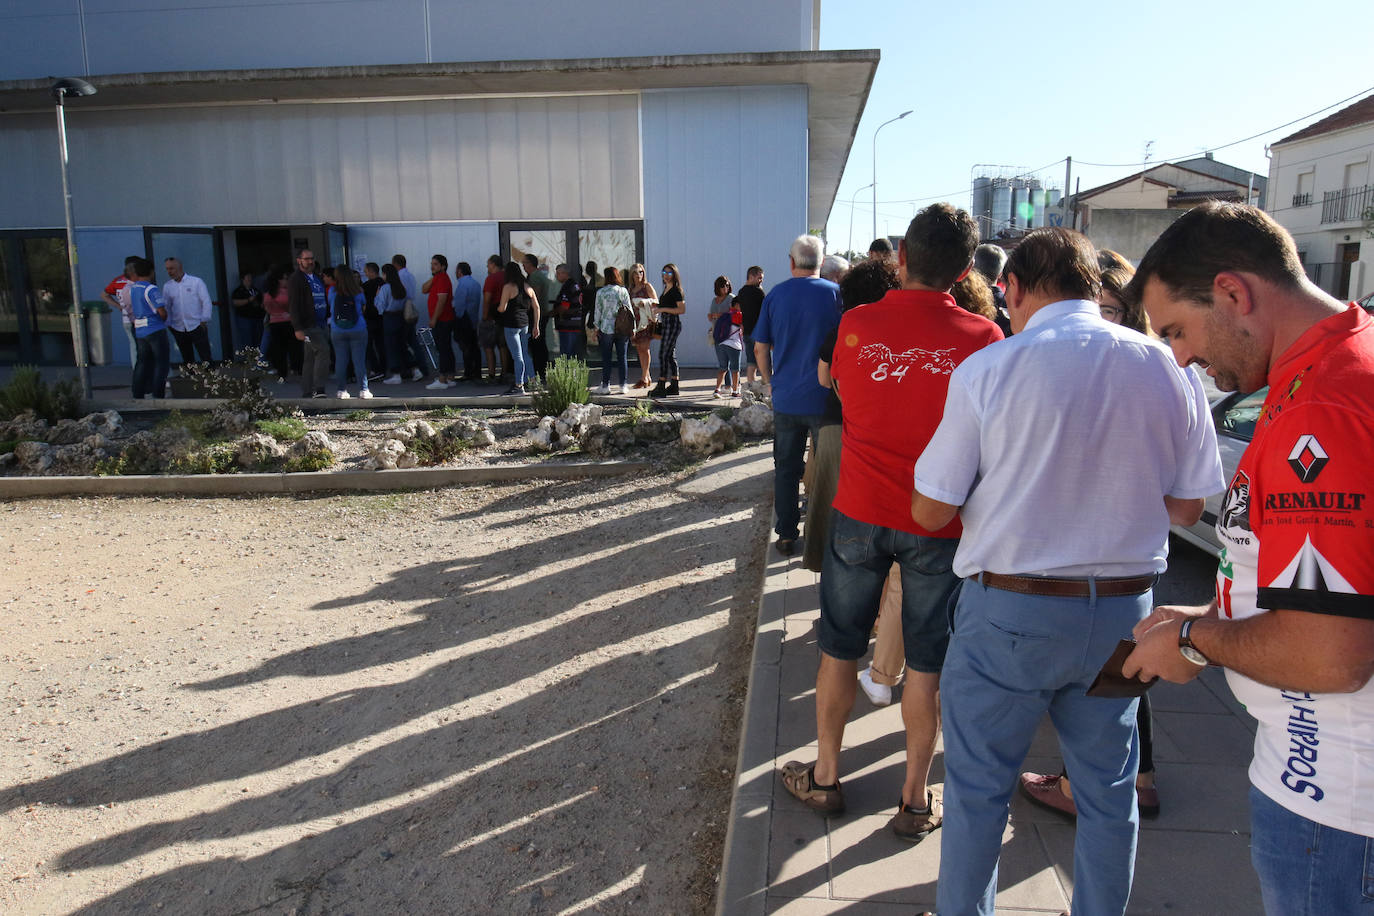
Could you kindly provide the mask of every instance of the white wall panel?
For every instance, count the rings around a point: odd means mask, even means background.
[[[646,266],[655,286],[663,263],[675,262],[683,276],[687,311],[677,355],[684,366],[715,366],[706,317],[716,275],[727,275],[738,290],[750,264],[765,267],[765,290],[789,277],[787,251],[794,237],[807,231],[807,92],[805,87],[745,87],[729,89],[669,91],[643,94],[644,195]]]
[[[458,0],[217,0],[212,4],[180,0],[9,0],[0,7],[0,28],[6,36],[6,54],[0,58],[0,80],[39,78],[52,74],[75,76],[112,73],[424,63],[428,61],[496,61],[813,49],[813,0],[694,0],[690,3],[625,4],[619,0],[584,0],[572,6],[559,0],[531,0],[514,9],[506,5]],[[137,52],[112,36],[140,35]],[[78,8],[84,9],[86,71]],[[430,26],[427,59],[426,12]]]
[[[639,218],[638,98],[627,94],[526,99],[463,100],[70,112],[68,123],[78,224],[225,225],[378,221],[584,219]],[[0,202],[0,226],[54,226],[62,223],[55,122],[51,116],[0,116],[0,150],[12,179]]]

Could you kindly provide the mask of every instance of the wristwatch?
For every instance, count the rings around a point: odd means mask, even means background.
[[[1204,667],[1210,664],[1209,660],[1196,648],[1190,637],[1190,631],[1197,618],[1188,618],[1183,623],[1179,632],[1179,652],[1189,662],[1200,667]]]

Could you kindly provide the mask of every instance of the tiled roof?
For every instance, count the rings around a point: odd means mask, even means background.
[[[1306,127],[1278,141],[1274,145],[1307,139],[1346,128],[1374,122],[1374,93],[1365,98]]]

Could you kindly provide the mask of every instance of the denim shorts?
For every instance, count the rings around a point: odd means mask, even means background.
[[[730,347],[724,344],[718,343],[715,347],[719,371],[729,371],[738,374],[741,370],[741,359],[742,353],[741,349]]]
[[[819,645],[826,654],[842,660],[857,660],[866,654],[888,572],[894,563],[900,568],[902,585],[902,626],[906,666],[917,672],[940,673],[949,641],[949,618],[962,581],[951,570],[958,539],[923,536],[858,521],[832,508],[829,543],[825,553],[821,575]]]

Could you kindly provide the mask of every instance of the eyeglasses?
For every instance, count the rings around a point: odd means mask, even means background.
[[[1119,323],[1124,316],[1125,312],[1124,308],[1103,303],[1100,307],[1100,312],[1102,317],[1110,321]]]
[[[673,272],[665,270],[666,271],[662,271],[662,276],[669,277],[673,276]]]

